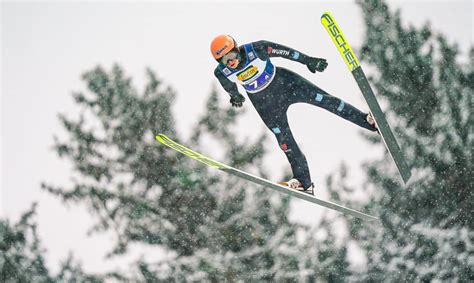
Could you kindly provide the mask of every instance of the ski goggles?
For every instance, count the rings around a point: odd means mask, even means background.
[[[223,64],[224,65],[226,65],[231,61],[235,59],[240,59],[240,55],[239,52],[235,51],[231,51],[229,52],[219,59],[219,62]]]

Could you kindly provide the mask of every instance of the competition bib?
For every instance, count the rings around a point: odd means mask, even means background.
[[[246,53],[246,59],[245,68],[242,70],[233,70],[229,68],[222,65],[221,72],[230,80],[235,83],[242,85],[247,92],[251,93],[255,93],[260,91],[267,87],[271,82],[275,75],[275,68],[269,59],[264,61],[257,57],[253,48],[252,44],[247,44],[242,46]]]

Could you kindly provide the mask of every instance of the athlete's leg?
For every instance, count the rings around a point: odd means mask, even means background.
[[[300,149],[295,140],[292,133],[287,120],[286,112],[279,116],[276,120],[274,116],[270,121],[266,122],[267,127],[272,131],[276,138],[280,147],[286,155],[291,167],[294,177],[300,181],[303,185],[305,189],[309,188],[312,184],[309,170],[308,166],[307,161],[303,153]]]
[[[367,118],[368,113],[364,113],[350,104],[336,97],[331,95],[305,79],[295,74],[291,74],[294,78],[294,82],[292,86],[292,103],[300,102],[307,103],[323,108],[359,126],[367,129],[371,131],[376,131],[376,128],[372,125],[368,123]]]
[[[368,113],[364,113],[350,104],[340,99],[329,94],[315,85],[313,91],[309,92],[310,96],[307,102],[320,107],[321,107],[351,122],[359,126],[367,129],[373,131],[377,131],[372,125],[368,123],[367,118]]]
[[[292,103],[292,98],[290,98],[291,80],[288,80],[287,73],[290,71],[277,67],[277,73],[272,83],[265,89],[255,94],[249,94],[249,98],[265,124],[272,132],[275,136],[281,149],[283,150],[291,166],[294,178],[298,179],[303,185],[305,189],[310,188],[312,183],[306,158],[298,146],[294,138],[289,126],[286,113],[290,104]]]

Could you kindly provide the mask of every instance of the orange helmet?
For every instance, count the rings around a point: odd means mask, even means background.
[[[215,37],[211,43],[210,49],[213,56],[216,60],[218,60],[223,56],[235,48],[237,48],[237,45],[235,41],[231,36],[227,35],[220,35],[216,37]]]

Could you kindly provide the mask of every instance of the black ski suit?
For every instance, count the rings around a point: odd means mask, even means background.
[[[367,114],[340,99],[329,94],[297,74],[285,68],[275,67],[275,76],[266,88],[256,93],[246,93],[265,124],[276,137],[280,147],[286,155],[291,166],[294,177],[302,183],[305,189],[310,187],[312,183],[306,159],[296,142],[290,129],[287,118],[287,111],[290,105],[297,103],[308,103],[325,109],[355,124],[372,131],[377,130],[366,121]],[[266,60],[270,57],[281,57],[305,64],[312,58],[294,49],[264,40],[251,43],[256,54],[261,60]],[[231,96],[240,95],[236,84],[227,78],[223,72],[222,65],[216,68],[214,73],[223,87]],[[245,70],[247,58],[244,48],[239,47],[241,58],[237,70]]]

